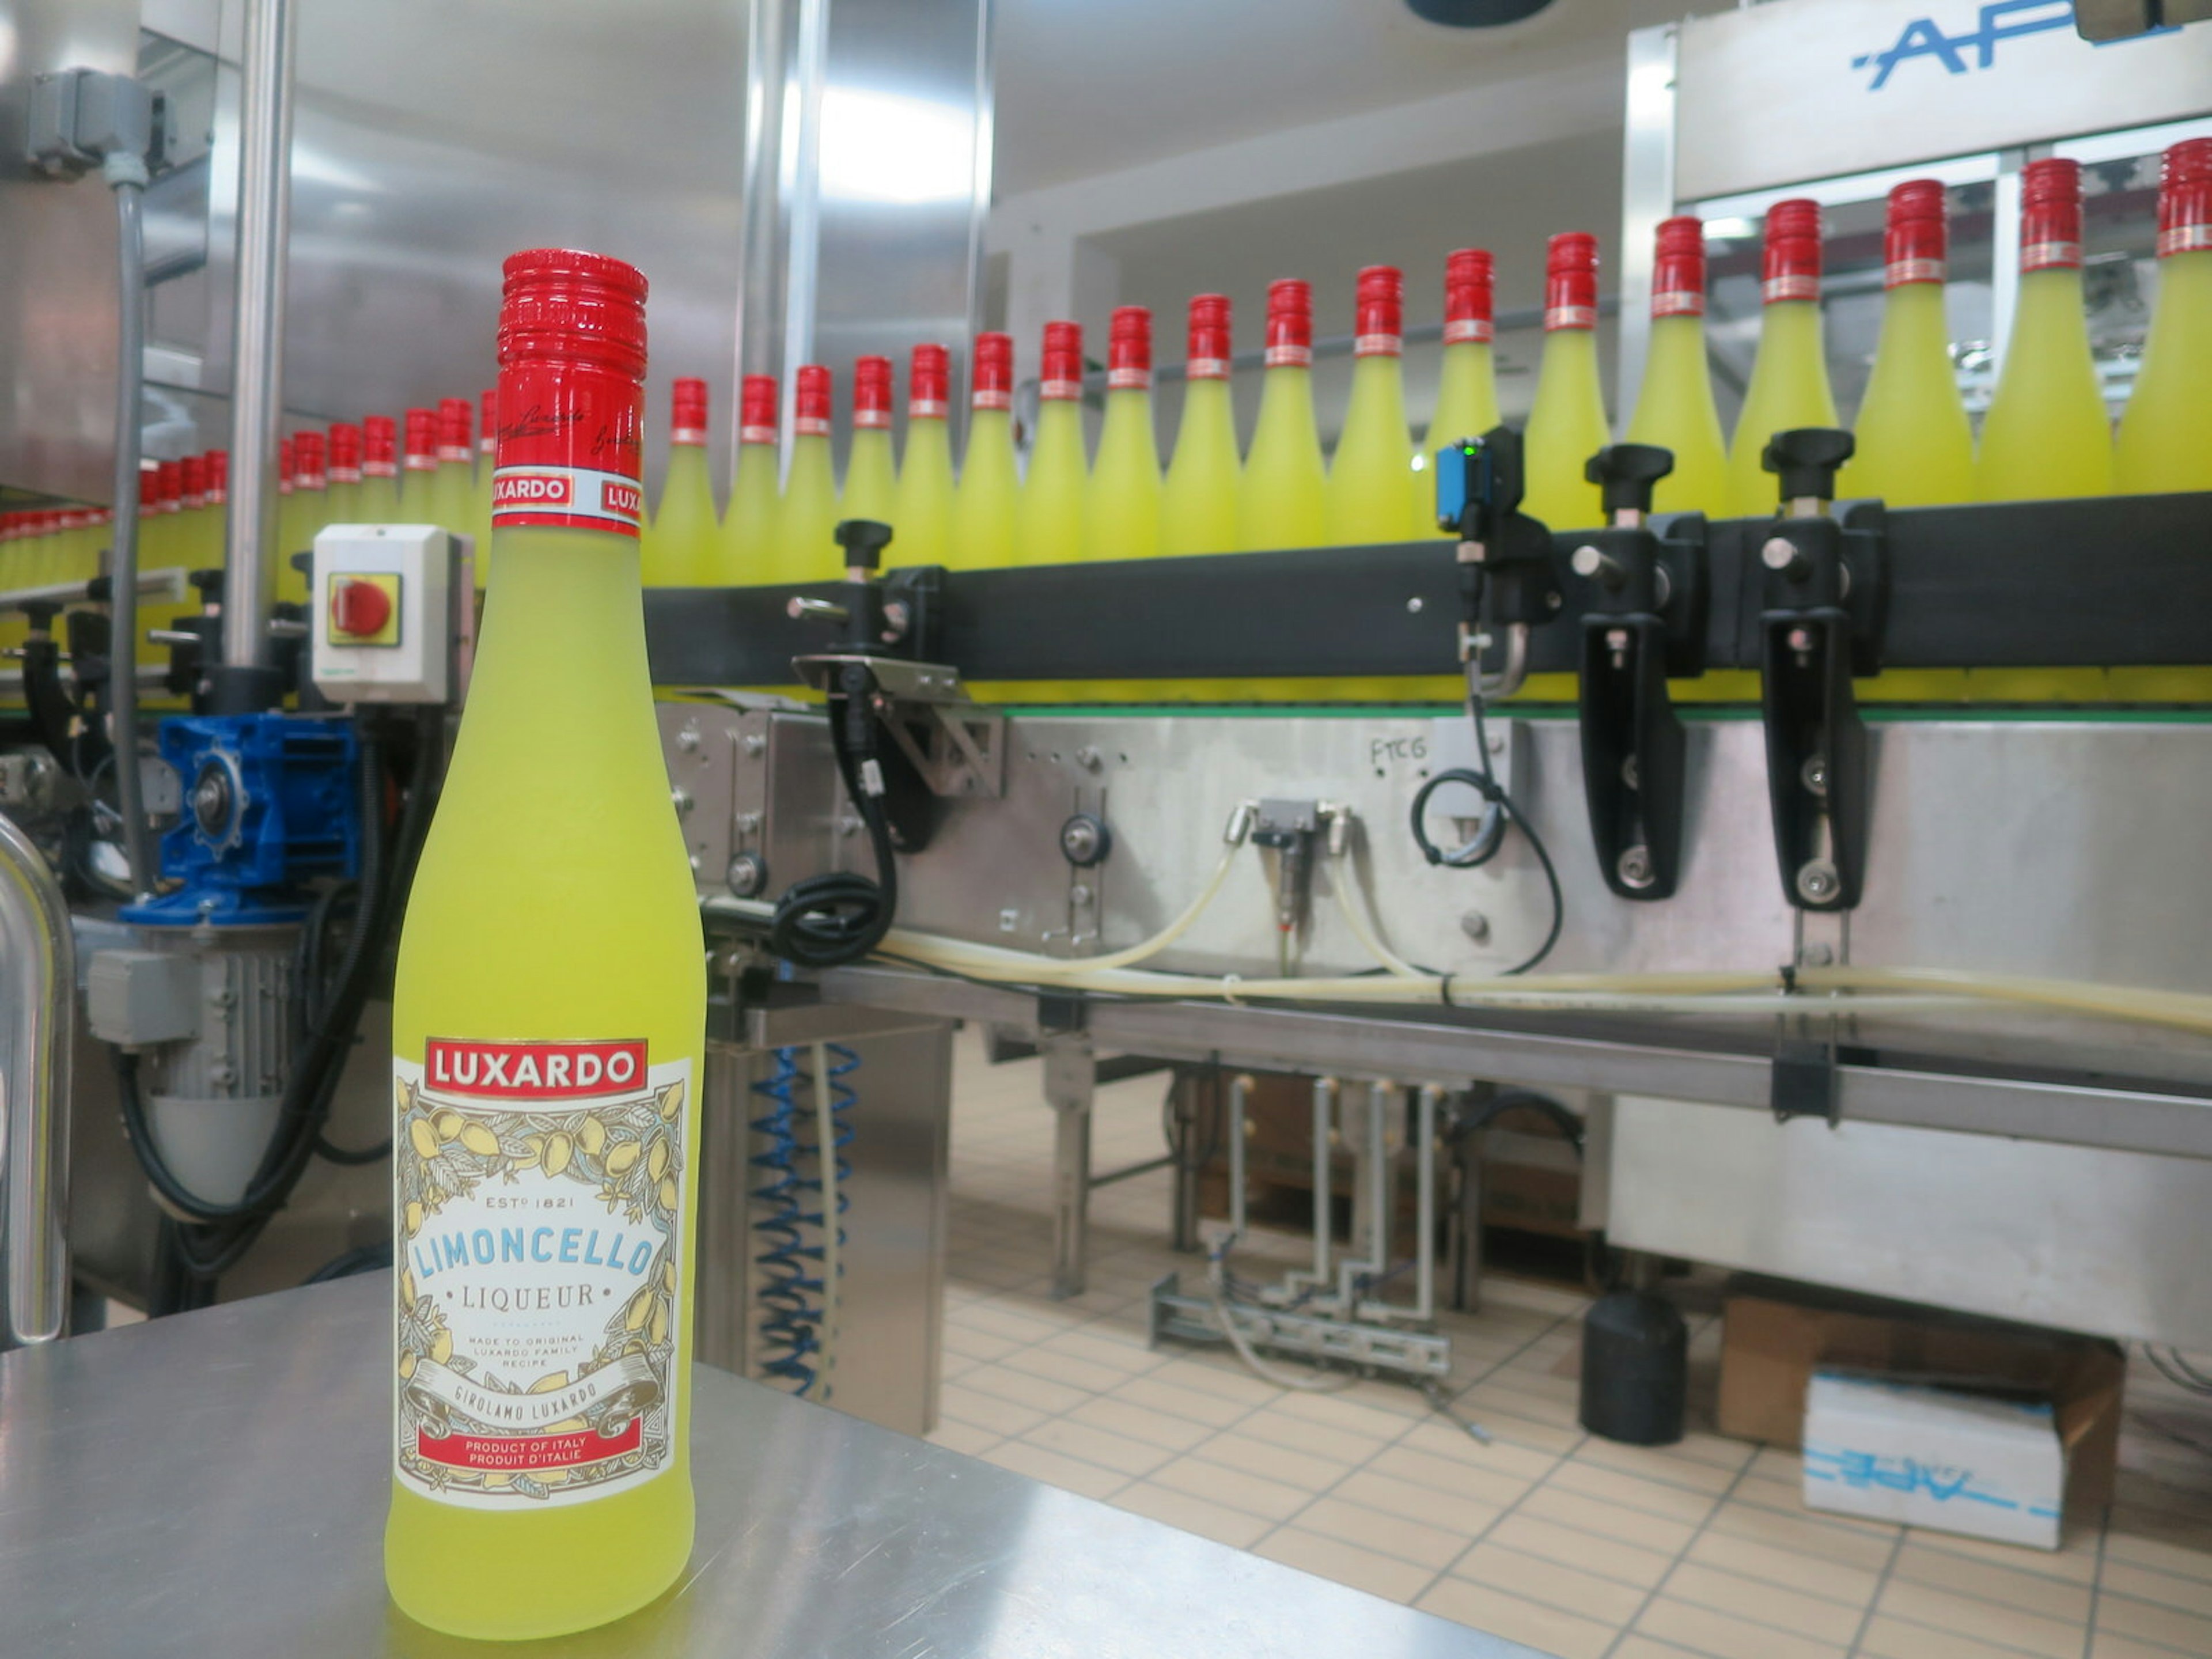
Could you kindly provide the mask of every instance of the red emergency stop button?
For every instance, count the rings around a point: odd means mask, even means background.
[[[339,576],[333,579],[330,604],[331,632],[335,639],[357,641],[368,641],[386,632],[392,621],[393,606],[392,595],[383,584],[376,581]]]

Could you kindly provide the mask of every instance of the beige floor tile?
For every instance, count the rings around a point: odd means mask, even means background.
[[[1638,1620],[1637,1630],[1719,1659],[1842,1659],[1845,1648],[1662,1595],[1648,1605]]]
[[[1632,1632],[1623,1637],[1611,1653],[1609,1659],[1704,1659],[1689,1650],[1643,1635]]]
[[[1171,1386],[1209,1395],[1249,1409],[1272,1402],[1280,1396],[1281,1390],[1256,1378],[1240,1367],[1211,1361],[1203,1356],[1170,1357],[1146,1376]]]
[[[1521,1503],[1519,1512],[1672,1556],[1686,1549],[1695,1530],[1693,1526],[1547,1486],[1539,1487]]]
[[[1439,1582],[1415,1603],[1422,1610],[1565,1659],[1603,1659],[1618,1635],[1618,1626],[1531,1601],[1485,1583],[1449,1577]]]
[[[1485,1401],[1478,1391],[1463,1398],[1457,1408],[1460,1414],[1480,1424],[1497,1443],[1510,1444],[1555,1458],[1573,1451],[1588,1436],[1577,1427],[1565,1427],[1517,1415],[1492,1401]]]
[[[1063,1383],[1095,1394],[1105,1394],[1130,1379],[1130,1373],[1119,1368],[1057,1352],[1041,1345],[1019,1349],[999,1362],[1003,1366]]]
[[[1500,1515],[1504,1505],[1467,1494],[1442,1492],[1432,1486],[1398,1478],[1370,1466],[1351,1474],[1333,1489],[1332,1494],[1409,1520],[1472,1536],[1482,1531]]]
[[[1358,1402],[1342,1394],[1284,1393],[1265,1409],[1274,1414],[1345,1433],[1359,1435],[1382,1443],[1392,1440],[1405,1432],[1408,1425],[1401,1415]]]
[[[1273,1443],[1292,1450],[1303,1450],[1352,1465],[1361,1464],[1382,1449],[1386,1442],[1369,1436],[1350,1432],[1264,1407],[1240,1419],[1236,1425],[1240,1434]]]
[[[1067,1420],[1132,1437],[1176,1453],[1186,1452],[1209,1437],[1211,1431],[1204,1425],[1109,1396],[1093,1399],[1070,1409],[1066,1414]]]
[[[1335,1537],[1389,1556],[1416,1564],[1433,1572],[1443,1570],[1465,1551],[1471,1540],[1470,1535],[1388,1514],[1332,1495],[1316,1499],[1293,1518],[1299,1529]]]
[[[1249,1415],[1253,1407],[1235,1400],[1165,1380],[1159,1371],[1127,1379],[1115,1386],[1109,1397],[1146,1410],[1160,1412],[1215,1429],[1225,1428]]]
[[[947,1353],[984,1361],[997,1360],[1024,1346],[1017,1340],[977,1329],[948,1317],[943,1328],[943,1342]]]
[[[1859,1652],[1871,1659],[2020,1659],[2020,1650],[1974,1639],[1965,1635],[1886,1614],[1877,1614],[1869,1624],[1860,1640]]]
[[[1008,1440],[986,1452],[985,1460],[1012,1471],[1085,1497],[1104,1499],[1130,1483],[1128,1475],[1020,1440]]]
[[[1856,1609],[1863,1609],[1870,1602],[1880,1583],[1879,1571],[1707,1528],[1694,1540],[1686,1555],[1689,1560],[1813,1595]]]
[[[1462,1413],[1480,1418],[1492,1412],[1580,1434],[1577,1403],[1573,1398],[1556,1398],[1518,1386],[1525,1379],[1504,1372],[1479,1383],[1464,1393],[1459,1404]]]
[[[1045,1421],[1023,1437],[1028,1442],[1070,1456],[1075,1456],[1131,1476],[1147,1475],[1174,1456],[1172,1452],[1146,1442],[1085,1425],[1064,1417]]]
[[[2195,1547],[2193,1541],[2153,1535],[2147,1531],[2126,1529],[2117,1521],[2105,1540],[2106,1560],[2146,1567],[2179,1576],[2212,1581],[2212,1555]],[[2140,1528],[2140,1519],[2130,1523]]]
[[[1046,1413],[970,1387],[964,1382],[946,1383],[940,1389],[939,1407],[941,1419],[957,1421],[1002,1436],[1018,1434],[1045,1419]]]
[[[1452,1566],[1451,1572],[1543,1603],[1621,1626],[1633,1619],[1647,1595],[1646,1589],[1505,1547],[1491,1539],[1484,1539]]]
[[[1151,1478],[1158,1484],[1279,1522],[1289,1521],[1315,1499],[1316,1488],[1290,1484],[1200,1457],[1181,1457],[1155,1470]]]
[[[1394,1601],[1407,1601],[1418,1594],[1434,1577],[1431,1570],[1346,1543],[1337,1538],[1286,1526],[1277,1530],[1254,1547],[1254,1553]]]
[[[941,1417],[939,1425],[927,1437],[932,1443],[971,1455],[979,1455],[1000,1442],[1005,1437],[1000,1433],[947,1417]]]
[[[1693,1526],[1704,1522],[1717,1502],[1713,1494],[1656,1480],[1586,1462],[1581,1453],[1560,1463],[1547,1480],[1547,1486]]]
[[[1732,1446],[1736,1455],[1734,1463],[1723,1463],[1708,1457],[1677,1454],[1674,1449],[1627,1445],[1593,1436],[1575,1451],[1575,1461],[1638,1477],[1654,1484],[1686,1489],[1709,1498],[1723,1493],[1735,1485],[1741,1468],[1749,1461],[1751,1448],[1742,1443],[1719,1442],[1722,1446]]]
[[[1062,1412],[1094,1396],[1087,1390],[1000,1364],[981,1366],[963,1375],[961,1387],[1001,1398],[1049,1414]]]
[[[1217,1435],[1196,1447],[1196,1455],[1317,1495],[1348,1474],[1354,1464],[1285,1448],[1232,1430]]]
[[[2084,1621],[2054,1618],[1916,1583],[1893,1579],[1882,1589],[1876,1609],[1963,1636],[2005,1644],[2050,1659],[2078,1659],[2085,1642]]]
[[[1367,1469],[1459,1498],[1470,1499],[1500,1507],[1517,1502],[1534,1483],[1529,1477],[1495,1472],[1475,1461],[1441,1455],[1401,1443],[1381,1450],[1367,1465]]]
[[[2057,1551],[2029,1550],[2020,1546],[1926,1530],[1911,1534],[1914,1547],[2086,1586],[2095,1582],[2098,1567],[2098,1537],[2093,1525],[2069,1530]]]
[[[2212,1616],[2212,1581],[2158,1571],[2123,1561],[2106,1560],[2100,1581],[2103,1589],[2203,1616]]]
[[[1878,1529],[1843,1522],[1829,1517],[1767,1508],[1737,1498],[1723,1503],[1706,1524],[1707,1530],[1765,1543],[1878,1572],[1887,1564],[1901,1528]]]
[[[1665,1580],[1664,1595],[1845,1647],[1853,1640],[1862,1619],[1862,1609],[1698,1563],[1684,1562]]]
[[[1898,1554],[1892,1572],[1897,1577],[2079,1625],[2088,1617],[2091,1592],[2086,1584],[2040,1572],[2042,1553],[2026,1549],[2014,1549],[2015,1561],[2002,1565],[1934,1547],[1917,1534],[1909,1537]]]
[[[1439,1419],[1432,1419],[1412,1426],[1392,1448],[1428,1458],[1459,1462],[1481,1471],[1525,1480],[1540,1480],[1559,1462],[1558,1453],[1540,1450],[1494,1437],[1487,1444],[1477,1440],[1460,1427]]]
[[[1048,1339],[1036,1346],[1038,1352],[1058,1354],[1105,1367],[1123,1377],[1150,1371],[1164,1362],[1164,1357],[1144,1346],[1140,1334],[1129,1340],[1113,1324],[1095,1322]]]
[[[945,1316],[947,1326],[999,1337],[1024,1345],[1048,1338],[1064,1329],[1069,1322],[1041,1317],[1008,1307],[995,1300],[970,1304]]]
[[[1648,1589],[1658,1584],[1674,1563],[1673,1555],[1597,1536],[1532,1516],[1523,1508],[1500,1518],[1486,1538],[1520,1551]]]
[[[2212,1655],[2212,1618],[2119,1595],[2105,1593],[2098,1599],[2095,1620],[2098,1630],[2146,1642],[2160,1644],[2187,1654]]]
[[[1140,1480],[1116,1493],[1112,1500],[1115,1506],[1237,1548],[1249,1548],[1270,1529],[1273,1523],[1267,1519],[1212,1503],[1192,1494]]]

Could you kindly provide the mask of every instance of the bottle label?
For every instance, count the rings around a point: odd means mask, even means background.
[[[1152,376],[1150,369],[1133,368],[1115,368],[1109,369],[1108,386],[1109,390],[1151,390],[1152,384]]]
[[[447,445],[441,447],[438,452],[438,459],[441,463],[469,464],[474,459],[471,451],[466,445]]]
[[[776,445],[780,440],[777,429],[774,425],[746,425],[740,428],[739,436],[742,443],[771,446]]]
[[[364,462],[362,471],[367,477],[393,477],[398,476],[398,470],[392,462],[372,460]]]
[[[1885,288],[1893,288],[1916,283],[1942,283],[1947,279],[1947,263],[1944,259],[1927,258],[1910,258],[1888,261],[1885,267]]]
[[[2179,253],[2212,250],[2212,222],[2175,226],[2160,232],[2156,246],[2157,256],[2162,258]]]
[[[1762,283],[1762,297],[1765,303],[1788,301],[1819,301],[1820,296],[1820,278],[1812,274],[1791,273],[1765,278]]]
[[[493,487],[494,526],[547,526],[613,531],[638,536],[643,506],[641,489],[635,480],[623,475],[577,467],[501,465],[495,472]]]
[[[593,529],[637,537],[642,515],[641,392],[636,381],[612,370],[576,362],[529,362],[503,369],[498,398],[501,413],[493,487],[493,526],[495,529],[535,526]]]
[[[993,388],[979,388],[972,393],[972,409],[978,410],[1010,410],[1012,407],[1012,395],[1010,391]]]
[[[1231,378],[1231,366],[1229,359],[1215,357],[1200,357],[1187,360],[1186,380],[1227,380]]]
[[[1354,336],[1354,357],[1381,356],[1400,356],[1402,352],[1402,337],[1395,333],[1370,333]]]
[[[1265,366],[1268,368],[1286,367],[1310,368],[1314,355],[1310,345],[1289,344],[1272,344],[1267,347],[1265,354]]]
[[[1700,289],[1675,289],[1654,292],[1652,298],[1650,314],[1654,319],[1679,316],[1703,317],[1706,310],[1706,296]]]
[[[857,428],[890,430],[892,425],[892,416],[888,409],[855,409],[853,422]]]
[[[706,428],[699,427],[679,426],[672,428],[672,442],[678,445],[702,446],[708,441],[708,433]]]
[[[800,415],[794,417],[794,431],[797,435],[830,436],[831,429],[831,422],[827,417]]]
[[[402,1486],[424,1498],[464,1508],[503,1510],[579,1504],[635,1487],[669,1467],[681,1368],[677,1336],[682,1305],[684,1113],[690,1099],[690,1060],[650,1065],[645,1041],[532,1042],[431,1039],[422,1064],[394,1058],[397,1199],[397,1474]]]
[[[2080,267],[2081,261],[2081,246],[2077,240],[2043,240],[2022,244],[2020,269],[2024,272],[2051,269],[2072,269]]]
[[[1487,343],[1494,341],[1494,322],[1488,318],[1467,318],[1447,320],[1443,326],[1443,341],[1446,344],[1472,343]]]
[[[359,469],[333,465],[328,474],[331,483],[340,484],[357,484],[362,481],[362,474]]]
[[[1080,399],[1082,390],[1080,380],[1061,379],[1048,379],[1041,381],[1040,394],[1042,399],[1055,401],[1077,401]]]
[[[1597,321],[1597,311],[1595,306],[1563,305],[1547,307],[1544,314],[1544,329],[1548,331],[1568,329],[1595,330]]]
[[[425,454],[411,453],[405,457],[405,466],[408,471],[434,471],[440,464],[438,454]]]
[[[934,398],[910,398],[908,408],[908,418],[946,418],[949,413],[947,400]]]

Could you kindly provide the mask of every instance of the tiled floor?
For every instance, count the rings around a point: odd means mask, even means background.
[[[2135,1364],[2118,1502],[2073,1520],[2057,1554],[1814,1515],[1800,1506],[1796,1457],[1699,1431],[1662,1451],[1589,1437],[1575,1424],[1579,1296],[1555,1287],[1492,1277],[1479,1316],[1451,1316],[1458,1407],[1495,1437],[1482,1446],[1405,1387],[1371,1382],[1329,1395],[1290,1395],[1252,1376],[1225,1352],[1146,1346],[1144,1297],[1163,1272],[1200,1268],[1166,1249],[1167,1173],[1136,1177],[1095,1193],[1090,1291],[1073,1302],[1053,1302],[1047,1280],[1050,1127],[1034,1063],[990,1068],[963,1038],[954,1115],[952,1247],[940,1443],[1071,1490],[1571,1659],[2160,1659],[2212,1655],[2212,1408]],[[1152,1078],[1101,1091],[1094,1156],[1101,1171],[1158,1155],[1161,1082]],[[1708,1383],[1720,1332],[1710,1315],[1693,1325],[1693,1365]],[[1275,1249],[1295,1261],[1306,1245],[1285,1238]]]

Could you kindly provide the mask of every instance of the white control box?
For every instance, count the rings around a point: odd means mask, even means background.
[[[471,539],[429,525],[332,525],[316,536],[313,561],[314,585],[310,607],[312,678],[319,690],[333,701],[442,704],[447,698],[457,636],[456,594],[469,591],[457,574],[471,568]]]

